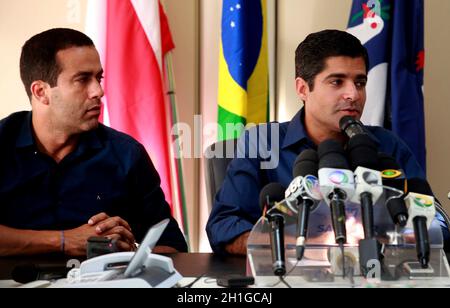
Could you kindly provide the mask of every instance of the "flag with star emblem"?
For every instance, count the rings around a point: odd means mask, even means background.
[[[258,124],[269,121],[269,85],[267,29],[267,5],[266,0],[223,0],[219,71],[218,105],[219,140],[238,138],[245,125],[252,123]]]
[[[390,129],[406,142],[414,154],[417,160],[425,171],[426,163],[424,105],[423,93],[424,51],[424,5],[423,0],[354,0],[350,17],[348,32],[359,38],[364,46],[368,49],[370,61],[366,106],[361,120],[366,124],[384,126]]]

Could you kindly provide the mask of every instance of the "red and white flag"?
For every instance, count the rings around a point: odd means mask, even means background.
[[[173,205],[181,206],[179,202],[174,202],[173,198],[177,198],[176,189],[171,184],[171,165],[170,138],[171,110],[167,104],[164,77],[164,55],[174,47],[167,19],[159,0],[89,0],[86,25],[86,34],[92,38],[99,52],[104,70],[104,84],[105,96],[103,100],[104,106],[101,120],[107,125],[132,136],[144,145],[161,177],[161,185],[167,201],[172,206],[172,211],[179,222],[183,227],[183,219],[179,216],[183,212],[179,208],[175,209]]]

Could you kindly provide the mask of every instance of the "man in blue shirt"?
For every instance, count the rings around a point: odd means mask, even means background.
[[[160,186],[160,178],[143,146],[131,137],[99,124],[101,98],[104,94],[101,84],[103,72],[98,54],[92,41],[83,33],[69,29],[52,29],[34,36],[23,46],[20,64],[21,77],[31,102],[32,112],[18,112],[0,121],[0,235],[0,256],[52,253],[63,253],[70,256],[86,256],[87,239],[92,236],[103,236],[116,240],[120,250],[135,250],[135,241],[140,241],[152,225],[166,218],[170,218],[170,222],[155,248],[155,252],[187,251],[186,242],[176,222],[172,217]]]
[[[365,87],[367,82],[368,56],[367,52],[358,39],[345,32],[334,30],[325,30],[308,36],[299,46],[296,51],[296,91],[298,96],[304,103],[304,108],[299,111],[290,122],[261,125],[248,129],[238,142],[237,158],[230,163],[223,185],[217,195],[206,229],[212,247],[215,252],[245,255],[248,236],[253,226],[262,215],[258,202],[261,189],[268,183],[277,182],[287,187],[292,180],[292,166],[299,153],[308,148],[316,149],[318,144],[328,139],[334,139],[344,143],[348,140],[339,127],[339,120],[344,116],[348,115],[357,119],[361,117],[366,99]],[[367,127],[380,152],[384,152],[396,158],[408,178],[425,178],[425,174],[404,142],[390,132],[380,127]]]

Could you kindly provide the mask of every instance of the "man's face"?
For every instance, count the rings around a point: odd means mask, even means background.
[[[342,117],[348,115],[358,119],[361,117],[366,99],[366,92],[365,88],[367,83],[366,66],[363,58],[355,58],[341,56],[328,58],[325,63],[325,69],[315,77],[313,91],[302,78],[297,78],[296,83],[297,93],[301,99],[305,102],[305,111],[308,124],[312,124],[312,128],[317,128],[321,130],[325,133],[333,133],[340,132],[339,121]]]
[[[85,47],[73,47],[59,51],[56,56],[61,72],[58,77],[56,87],[50,88],[50,97],[49,108],[51,116],[51,120],[54,127],[70,134],[75,134],[91,130],[98,126],[98,120],[101,109],[101,102],[100,100],[104,93],[100,83],[102,78],[103,72],[98,53],[93,46],[87,46]]]

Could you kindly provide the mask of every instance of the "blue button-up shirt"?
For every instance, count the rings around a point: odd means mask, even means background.
[[[212,249],[216,252],[223,253],[225,245],[241,234],[251,230],[253,226],[261,216],[262,212],[259,206],[259,193],[266,184],[276,182],[288,187],[293,178],[292,170],[295,159],[303,150],[310,148],[316,149],[317,147],[307,135],[304,125],[304,113],[301,109],[290,122],[273,125],[264,124],[246,130],[238,142],[237,157],[229,165],[226,177],[220,190],[216,196],[215,201],[206,229]],[[368,127],[367,128],[372,138],[379,147],[379,151],[395,157],[408,178],[420,178],[425,179],[425,174],[406,144],[391,132],[380,127]],[[439,215],[443,227],[447,231],[443,218]],[[273,159],[278,156],[278,160]]]
[[[170,208],[166,202],[160,186],[160,178],[143,146],[130,137],[100,124],[97,129],[81,134],[77,148],[58,163],[48,156],[39,152],[34,139],[31,121],[31,112],[19,112],[11,115],[0,122],[0,224],[17,229],[46,230],[65,230],[75,228],[87,223],[89,218],[104,211],[110,216],[120,216],[129,223],[137,241],[142,240],[150,226],[170,216],[171,221],[157,244],[170,246],[181,251],[187,251],[186,243],[176,221],[171,217]]]

